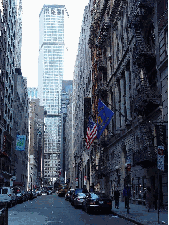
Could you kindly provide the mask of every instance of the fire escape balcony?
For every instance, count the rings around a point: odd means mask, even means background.
[[[134,166],[139,165],[145,168],[155,166],[157,162],[157,151],[154,146],[150,147],[144,146],[143,148],[133,153],[133,164]]]
[[[98,69],[99,72],[103,72],[105,75],[107,72],[107,65],[106,60],[103,60],[101,59],[97,61]]]
[[[107,83],[100,83],[99,85],[98,83],[97,94],[98,95],[104,99],[107,100],[108,88],[106,84]]]
[[[107,147],[110,143],[110,136],[107,135],[102,137],[101,138],[100,142],[102,147]]]
[[[107,176],[109,173],[109,167],[106,165],[98,165],[98,170],[94,171],[96,172],[96,177],[97,175],[98,179],[102,179],[102,178]]]
[[[107,38],[109,33],[109,29],[111,24],[110,25],[110,21],[107,20],[105,23],[105,20],[103,20],[100,25],[101,29],[100,28],[99,34],[97,38],[97,43],[100,48],[102,48],[102,44],[106,41]]]
[[[134,62],[135,62],[140,66],[144,65],[145,67],[149,67],[149,65],[153,63],[155,60],[155,50],[154,46],[146,43],[144,37],[139,33],[141,32],[136,32],[135,37],[136,37],[136,41],[134,49],[133,56]]]
[[[160,95],[157,90],[151,88],[145,85],[140,85],[140,86],[137,90],[137,94],[134,100],[135,111],[138,115],[145,116],[149,115],[152,112],[157,108],[160,106]]]

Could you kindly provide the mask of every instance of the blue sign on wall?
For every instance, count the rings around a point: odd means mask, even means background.
[[[21,151],[25,151],[26,136],[27,135],[17,135],[16,140],[16,150]]]

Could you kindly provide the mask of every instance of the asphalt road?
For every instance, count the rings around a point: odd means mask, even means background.
[[[108,214],[88,214],[80,209],[76,209],[67,201],[65,201],[64,197],[58,197],[56,193],[52,195],[45,195],[39,196],[33,200],[22,203],[8,209],[8,225],[55,225],[59,224],[68,225],[121,225],[132,225],[132,223],[121,218],[117,217],[112,214],[106,215]]]

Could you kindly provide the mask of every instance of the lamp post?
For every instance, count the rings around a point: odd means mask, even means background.
[[[78,187],[78,183],[77,172],[77,168],[76,167],[77,167],[76,163],[77,165],[77,156],[78,158],[77,154],[77,152],[74,156],[75,159],[75,187]]]
[[[32,174],[33,176],[32,172],[30,176],[31,180],[31,195],[32,193]]]
[[[129,215],[129,201],[131,194],[131,188],[129,187],[130,181],[130,174],[129,174],[131,170],[131,162],[129,157],[127,157],[127,169],[126,167],[127,171],[127,174],[126,179],[127,177],[126,181],[127,185],[127,194],[126,192],[127,196],[127,212]]]

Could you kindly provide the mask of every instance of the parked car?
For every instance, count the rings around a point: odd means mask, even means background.
[[[47,190],[42,190],[42,195],[47,195]]]
[[[37,196],[41,196],[42,195],[41,190],[36,190],[36,192]]]
[[[15,192],[16,196],[17,203],[22,203],[23,201],[23,195],[21,191],[22,190],[17,190],[16,194]]]
[[[75,196],[74,201],[74,203],[73,204],[75,208],[80,207],[82,207],[82,205],[87,194],[88,193],[79,193]]]
[[[36,191],[33,190],[32,192],[33,196],[33,198],[37,198],[37,194]]]
[[[7,203],[10,207],[16,204],[16,196],[12,188],[10,187],[0,187],[0,202],[5,203]]]
[[[70,196],[70,191],[67,191],[66,195],[65,193],[65,200],[69,200]]]
[[[52,195],[52,190],[48,190],[47,193],[48,191],[48,195]]]
[[[26,200],[27,202],[30,198],[30,192],[28,191],[25,192]]]
[[[27,196],[25,191],[22,191],[22,198],[23,202],[27,201]]]
[[[64,197],[68,190],[68,189],[67,185],[62,185],[58,191],[58,196],[61,197],[61,196]]]
[[[89,193],[84,200],[83,204],[82,205],[82,209],[86,211],[88,213],[96,211],[100,212],[104,212],[111,213],[112,206],[112,202],[111,198],[109,198],[106,194],[102,193]]]
[[[33,194],[30,189],[27,193],[28,199],[28,200],[32,200],[33,198]]]
[[[88,193],[87,189],[81,189],[77,188],[79,189],[75,189],[72,194],[70,199],[71,205],[74,205],[74,199],[77,195],[79,193]]]
[[[69,189],[65,195],[65,200],[71,201],[70,200],[71,196],[75,190],[76,189],[70,189],[70,191]]]

